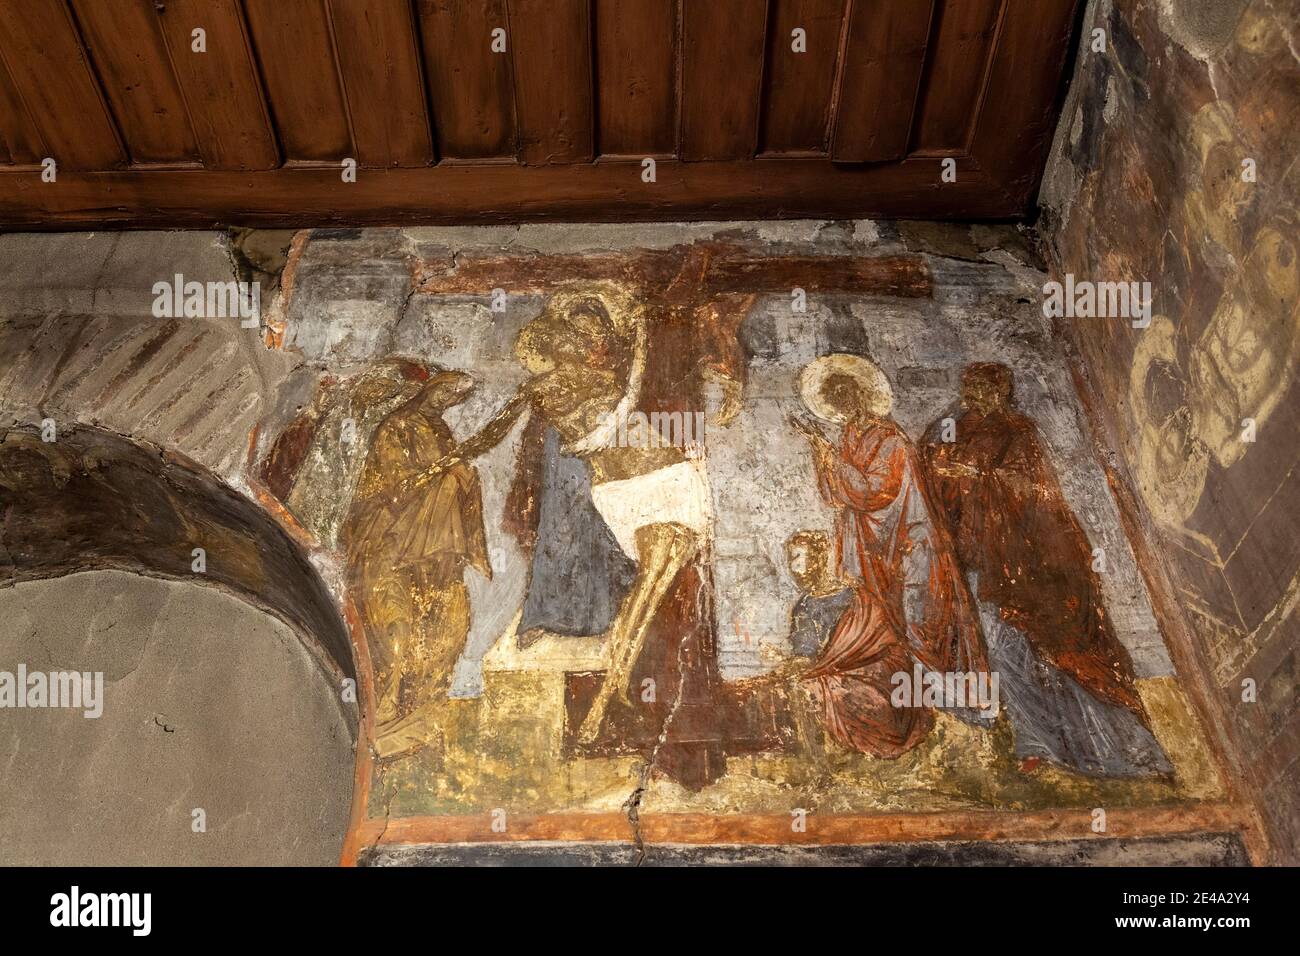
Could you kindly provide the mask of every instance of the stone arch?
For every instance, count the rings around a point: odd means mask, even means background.
[[[356,679],[356,665],[348,631],[321,577],[287,534],[258,506],[180,454],[140,443],[95,427],[74,424],[47,443],[36,430],[9,430],[0,440],[0,586],[92,569],[118,569],[221,586],[279,617],[296,630],[320,661],[342,678]],[[206,569],[201,576],[193,570],[194,548],[204,549]]]
[[[85,788],[74,773],[68,788],[80,795],[61,800],[57,787],[32,783],[6,815],[21,828],[42,827],[54,833],[44,846],[21,846],[12,862],[276,863],[337,861],[348,833],[359,723],[357,707],[337,692],[344,681],[358,678],[350,633],[321,575],[285,531],[255,503],[180,454],[87,425],[68,425],[47,442],[35,427],[0,431],[0,598],[13,607],[58,611],[58,596],[38,591],[74,574],[59,593],[70,603],[112,599],[119,586],[170,588],[170,661],[177,684],[199,689],[193,710],[171,698],[180,713],[158,714],[145,732],[151,711],[137,701],[144,676],[133,675],[114,717],[129,713],[138,749],[94,737],[98,728],[73,713],[4,728],[29,751],[48,740],[52,756],[84,763]],[[89,848],[62,845],[57,835],[74,830],[84,842],[87,796],[102,784],[142,800],[139,820],[124,818],[121,800],[106,800],[100,810],[114,816],[117,842],[98,857]],[[212,813],[211,828],[232,827],[238,837],[190,841],[191,803]],[[0,652],[33,648],[14,623],[0,626]],[[215,678],[196,671],[215,649],[234,661]],[[266,686],[214,686],[265,665]],[[136,774],[130,762],[146,752],[159,758],[158,786],[150,773]],[[166,831],[132,850],[120,844],[136,828]],[[191,631],[175,625],[191,610],[205,622]],[[205,569],[194,571],[194,548],[204,549]],[[102,766],[109,759],[121,764],[119,781]],[[148,583],[119,573],[179,583]],[[235,618],[241,604],[260,611]],[[201,771],[202,785],[190,781],[189,770]],[[0,670],[15,670],[18,661],[4,660]],[[164,767],[175,751],[190,750]],[[192,641],[207,642],[206,657]],[[37,717],[11,710],[9,718]]]

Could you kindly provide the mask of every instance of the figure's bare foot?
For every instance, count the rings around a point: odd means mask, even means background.
[[[589,711],[579,730],[576,741],[583,746],[590,746],[596,743],[604,729],[609,725],[611,720],[621,719],[615,711],[630,711],[635,709],[633,704],[623,695],[613,695],[599,714],[596,707]]]
[[[577,742],[583,746],[590,746],[596,742],[599,732],[601,721],[593,715],[589,714],[580,727],[577,737]]]
[[[379,761],[390,761],[422,749],[438,742],[442,735],[439,705],[435,702],[430,702],[405,716],[377,726],[375,734],[375,751]]]

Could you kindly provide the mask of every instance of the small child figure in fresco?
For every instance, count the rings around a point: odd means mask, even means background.
[[[853,592],[847,583],[837,578],[831,570],[829,535],[824,531],[804,530],[796,533],[787,541],[786,550],[789,570],[801,593],[790,613],[790,638],[793,656],[808,659],[816,657],[842,615],[852,602]]]

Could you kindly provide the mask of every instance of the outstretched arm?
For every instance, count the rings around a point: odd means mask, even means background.
[[[520,417],[528,411],[531,403],[530,391],[525,384],[503,408],[476,433],[460,443],[449,453],[434,463],[424,472],[408,480],[404,488],[420,487],[457,464],[473,460],[498,445],[508,434]]]
[[[721,385],[723,393],[723,402],[715,417],[717,425],[726,425],[738,415],[742,407],[749,358],[741,342],[739,331],[741,325],[757,300],[757,295],[726,294],[695,310],[695,330],[699,348],[699,372],[704,378]]]
[[[845,448],[842,454],[837,454],[827,442],[819,450],[819,479],[824,498],[834,506],[848,508],[855,511],[876,511],[890,504],[900,492],[907,463],[906,448],[902,441],[889,438],[872,447],[861,441],[854,447]]]
[[[813,422],[802,416],[788,415],[786,421],[809,442],[813,455],[814,465],[820,481],[823,475],[833,470],[835,466],[835,452],[833,446],[823,433]]]
[[[521,387],[506,405],[476,433],[460,443],[449,456],[464,461],[470,461],[489,451],[504,440],[520,417],[528,411],[531,401],[531,394],[526,385]]]

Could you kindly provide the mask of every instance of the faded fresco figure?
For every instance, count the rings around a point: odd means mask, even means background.
[[[645,320],[642,308],[622,291],[597,289],[598,295],[569,289],[553,296],[546,310],[521,330],[516,342],[516,356],[532,376],[524,386],[532,411],[522,437],[518,473],[508,499],[504,522],[530,560],[530,573],[517,633],[521,647],[529,647],[544,634],[587,636],[606,633],[636,577],[636,562],[625,551],[593,500],[593,452],[609,444],[617,433],[604,427],[607,415],[614,419],[628,406],[624,396],[638,387],[645,367]]]
[[[1173,772],[1171,765],[1151,732],[1128,653],[1116,637],[1105,608],[1088,540],[1067,502],[1034,423],[1012,407],[1012,371],[1002,364],[982,363],[968,366],[962,378],[961,413],[945,437],[943,418],[930,427],[924,446],[925,459],[945,518],[953,532],[959,559],[978,604],[992,663],[1000,675],[1018,757],[1027,772],[1043,760],[1083,774],[1110,777],[1132,777]]]
[[[479,480],[474,467],[460,461],[440,470],[433,480],[417,484],[414,480],[448,455],[455,441],[441,414],[465,399],[474,385],[469,375],[454,371],[432,371],[408,362],[402,369],[409,377],[428,379],[413,398],[390,413],[375,430],[354,498],[342,530],[349,586],[366,632],[375,675],[377,748],[382,759],[397,756],[430,742],[439,706],[447,699],[455,663],[462,652],[470,629],[470,605],[463,572],[470,567],[489,577],[492,572],[485,541]]]
[[[791,652],[795,657],[811,659],[817,656],[854,598],[854,589],[837,576],[831,566],[830,539],[826,532],[805,530],[791,536],[786,547],[789,570],[801,593],[790,613],[790,632]]]
[[[708,371],[721,376],[741,362],[710,347],[720,339],[708,329],[717,314],[707,309],[656,307],[654,349],[648,343],[648,309],[626,289],[611,283],[589,283],[559,291],[517,337],[516,355],[530,377],[494,419],[458,447],[447,463],[470,461],[504,439],[521,416],[528,416],[519,452],[519,472],[507,502],[506,527],[513,532],[531,563],[518,634],[525,648],[543,633],[573,636],[604,635],[607,669],[602,673],[568,675],[568,744],[577,754],[653,753],[655,766],[687,787],[699,789],[726,771],[717,702],[718,678],[708,554],[712,536],[713,498],[705,460],[698,449],[657,442],[627,446],[618,439],[628,414],[673,411],[691,415],[701,406],[701,381]],[[738,408],[738,372],[728,399]],[[739,354],[735,334],[726,338]]]
[[[423,386],[423,367],[399,358],[372,365],[354,376],[342,379],[325,376],[312,404],[303,410],[277,437],[258,474],[270,492],[286,506],[297,521],[321,543],[331,548],[339,548],[342,526],[346,520],[375,430],[389,414],[411,399]]]
[[[837,354],[818,359],[805,368],[799,381],[804,404],[818,419],[842,427],[838,446],[806,419],[792,421],[810,442],[822,496],[836,510],[835,573],[854,584],[854,599],[803,677],[818,703],[824,729],[840,744],[874,756],[894,759],[914,747],[931,729],[934,714],[923,705],[895,706],[890,697],[896,674],[911,674],[915,662],[926,672],[986,672],[985,652],[977,623],[948,536],[936,519],[913,443],[892,419],[893,393],[881,369],[860,356]],[[961,718],[979,723],[983,718],[953,710]]]

